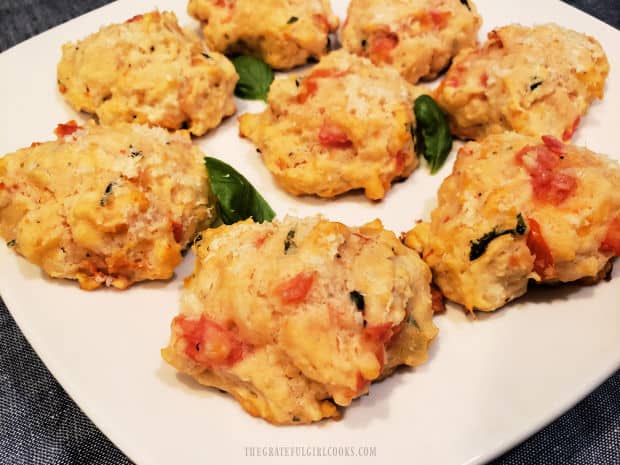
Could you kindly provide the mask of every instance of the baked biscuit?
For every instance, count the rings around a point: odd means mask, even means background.
[[[566,142],[570,140],[594,98],[602,98],[609,65],[603,49],[594,38],[553,24],[532,27],[512,25],[499,28],[489,33],[487,42],[478,49],[462,51],[454,60],[453,64],[435,93],[435,99],[448,112],[452,132],[461,138],[478,140],[487,135],[508,131],[534,136],[545,134],[552,135]]]
[[[278,69],[286,69],[304,64],[311,58],[318,59],[329,51],[329,34],[337,30],[340,21],[332,12],[329,0],[189,0],[188,11],[190,15],[201,21],[206,42],[212,49],[228,55],[252,55],[260,58],[272,67]]]
[[[549,135],[537,138],[510,133],[488,136],[481,142],[470,142],[460,149],[452,174],[443,182],[438,195],[438,205],[432,213],[430,224],[424,222],[407,235],[406,243],[420,251],[433,272],[434,281],[446,297],[465,306],[469,310],[492,311],[525,293],[530,279],[543,283],[570,282],[580,280],[595,282],[609,272],[612,257],[620,255],[620,167],[617,162],[583,148],[565,145]]]
[[[287,217],[281,222],[257,224],[248,221],[205,231],[195,241],[196,264],[193,273],[186,279],[181,301],[181,313],[172,321],[169,345],[162,352],[163,358],[181,372],[188,374],[202,384],[215,387],[231,394],[247,412],[276,424],[302,424],[340,415],[339,407],[368,392],[370,383],[391,374],[398,365],[416,366],[426,361],[428,346],[438,332],[432,321],[430,271],[417,254],[401,244],[393,233],[386,231],[378,220],[356,229],[315,217],[301,219]]]
[[[174,13],[156,11],[135,17],[124,23],[107,26],[81,41],[64,44],[58,70],[58,87],[63,96],[76,110],[95,114],[103,124],[112,124],[123,121],[160,126],[170,129],[186,129],[198,136],[219,125],[223,118],[235,112],[234,91],[238,76],[231,62],[221,54],[210,52],[193,32],[180,28]]]
[[[196,231],[207,226],[213,216],[212,199],[203,162],[203,156],[188,137],[158,128],[125,124],[114,127],[104,127],[91,123],[82,128],[71,122],[57,127],[58,139],[19,150],[0,159],[0,234],[15,251],[40,267],[51,277],[77,279],[82,289],[94,289],[103,284],[123,289],[137,281],[170,278],[182,258],[181,252],[193,238]]]
[[[272,84],[268,99],[268,106],[261,114],[244,114],[239,119],[239,130],[241,135],[250,139],[258,148],[267,167],[284,189],[295,195],[314,194],[324,197],[332,197],[350,190],[362,188],[369,199],[382,199],[395,179],[407,177],[418,164],[412,132],[415,123],[413,100],[424,91],[410,85],[393,69],[376,67],[369,60],[349,54],[341,50],[326,56],[306,76],[296,76],[275,80]]]
[[[428,80],[433,79],[450,64],[451,59],[462,49],[477,46],[477,34],[482,21],[472,0],[352,0],[348,8],[347,18],[341,32],[341,40],[343,47],[352,53],[370,58],[376,65],[390,65],[396,67],[403,77],[414,84],[421,79]]]

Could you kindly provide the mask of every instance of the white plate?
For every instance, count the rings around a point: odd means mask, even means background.
[[[579,400],[620,366],[620,273],[616,270],[613,280],[591,287],[568,287],[538,292],[478,321],[471,321],[455,306],[436,320],[441,332],[431,351],[429,362],[418,369],[402,372],[372,387],[370,395],[354,402],[340,422],[329,421],[302,427],[276,427],[246,414],[231,398],[180,377],[160,359],[159,349],[166,344],[182,281],[192,265],[189,255],[172,282],[140,284],[124,292],[109,290],[82,292],[75,283],[46,279],[38,269],[0,245],[0,290],[13,316],[38,354],[70,395],[105,434],[139,465],[198,464],[246,460],[256,463],[385,463],[405,456],[418,465],[478,463],[491,458],[537,430]],[[50,140],[55,125],[77,116],[57,94],[55,72],[62,42],[81,38],[105,24],[117,22],[156,7],[174,9],[183,24],[198,25],[185,15],[185,1],[119,1],[47,32],[0,55],[0,103],[0,153],[7,153],[36,141]],[[237,137],[236,117],[230,119],[212,134],[197,141],[206,153],[225,159],[242,171],[268,200],[280,215],[321,213],[353,225],[378,217],[398,233],[411,227],[417,218],[428,217],[440,181],[450,172],[454,154],[438,176],[431,177],[423,166],[405,182],[396,185],[381,203],[371,203],[359,195],[349,195],[334,201],[290,197],[276,186],[251,145]],[[605,48],[611,63],[606,99],[594,105],[576,134],[576,142],[618,157],[617,134],[620,118],[620,32],[556,0],[523,0],[516,2],[477,0],[486,32],[496,25],[553,21],[596,36]],[[269,447],[298,446],[297,454],[321,453],[321,457],[245,457],[250,446],[267,447],[253,452],[270,454]],[[376,457],[324,457],[325,453],[372,453]],[[239,113],[260,109],[261,104],[239,101]],[[346,1],[334,1],[337,13],[344,18]]]

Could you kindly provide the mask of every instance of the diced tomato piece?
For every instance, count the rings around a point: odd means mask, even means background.
[[[254,244],[257,249],[261,247],[266,241],[269,236],[269,234],[264,234],[258,237],[254,240]]]
[[[527,145],[526,145],[516,153],[515,158],[516,162],[521,165],[523,164],[523,158],[526,154],[535,149],[533,146]]]
[[[348,138],[347,134],[338,126],[331,123],[325,122],[319,132],[319,141],[321,145],[330,148],[339,148],[344,149],[352,147],[353,143]]]
[[[173,322],[173,328],[177,328],[186,343],[185,354],[194,361],[208,366],[212,368],[224,366],[231,366],[240,361],[250,349],[249,345],[243,343],[236,334],[203,315],[199,320],[188,319],[184,316],[177,316]]]
[[[58,137],[62,137],[73,134],[75,132],[79,129],[81,129],[81,125],[80,127],[75,120],[71,120],[66,123],[62,123],[58,124],[54,132]]]
[[[32,142],[30,146],[32,148],[36,147],[41,145],[41,142]]]
[[[460,86],[460,81],[458,77],[459,76],[453,76],[446,78],[445,82],[447,87],[453,87],[455,88]]]
[[[356,388],[356,392],[360,392],[366,388],[370,383],[370,380],[366,380],[361,373],[357,372]]]
[[[517,163],[523,165],[530,175],[534,196],[539,201],[558,205],[574,194],[578,184],[577,179],[570,174],[562,172],[560,166],[561,158],[564,153],[564,146],[556,139],[549,136],[544,136],[543,140],[545,144],[534,147],[527,146],[520,150],[515,156]],[[532,166],[524,163],[523,158],[526,154],[535,150],[536,152],[536,166]]]
[[[178,243],[180,243],[183,238],[183,228],[182,224],[176,222],[172,222],[171,224],[171,228],[173,233],[174,240]]]
[[[446,27],[448,20],[452,13],[448,11],[439,11],[435,9],[430,9],[430,10],[421,12],[413,18],[419,23],[422,30],[425,31],[433,29],[442,29]]]
[[[488,80],[489,76],[488,73],[484,72],[483,73],[480,77],[480,82],[482,86],[487,87],[488,85]]]
[[[565,145],[553,136],[545,135],[541,138],[546,147],[554,153],[562,155],[566,153]]]
[[[315,278],[315,272],[302,272],[281,284],[277,289],[277,293],[284,304],[297,304],[305,301],[313,285]]]
[[[334,77],[340,77],[345,75],[347,71],[343,71],[334,69],[316,69],[311,72],[306,79],[314,79]]]
[[[319,69],[313,71],[304,78],[301,84],[301,88],[300,92],[297,96],[298,103],[303,104],[311,97],[315,95],[318,89],[318,79],[335,77],[333,78],[341,77],[347,74],[347,71],[343,71],[332,69]]]
[[[577,129],[580,123],[580,117],[577,117],[570,128],[568,128],[563,132],[562,136],[562,140],[566,142],[570,140],[573,136]]]
[[[438,288],[431,284],[432,309],[434,313],[443,313],[447,310],[444,302],[444,296]]]
[[[390,340],[393,335],[392,324],[388,322],[380,325],[372,326],[367,326],[365,329],[365,333],[368,338],[374,341],[380,342],[381,344],[385,344]]]
[[[567,174],[554,172],[549,170],[542,170],[532,175],[532,181],[535,198],[541,201],[555,205],[559,205],[572,195],[576,189],[577,185],[577,180],[572,176]]]
[[[304,79],[303,87],[302,91],[297,95],[297,99],[298,103],[302,104],[306,102],[309,98],[315,95],[318,89],[318,83],[314,80],[310,80],[307,77],[305,81]]]
[[[398,151],[400,152],[397,152],[394,158],[395,165],[395,169],[397,173],[401,173],[403,171],[408,155],[406,151],[402,150]]]
[[[375,355],[380,365],[382,371],[385,360],[385,351],[386,347],[395,334],[392,324],[388,322],[380,325],[372,326],[367,326],[364,331],[365,336],[370,343],[375,346]]]
[[[4,190],[6,189],[6,185],[2,182],[0,182],[0,190]]]
[[[620,216],[617,216],[609,225],[606,234],[600,246],[599,251],[606,253],[611,253],[615,256],[620,256]]]
[[[130,18],[125,22],[129,23],[136,22],[141,20],[143,19],[143,15],[141,13]]]
[[[436,29],[444,29],[447,24],[448,19],[452,14],[448,11],[438,11],[434,9],[430,9],[429,14],[430,18],[433,25]]]
[[[539,223],[534,218],[528,218],[528,233],[526,241],[527,246],[531,254],[535,257],[534,264],[534,270],[542,278],[551,277],[554,273],[554,260],[550,249],[542,234]]]
[[[398,45],[399,39],[397,34],[389,31],[384,31],[382,30],[375,33],[370,40],[370,46],[369,51],[371,56],[377,57],[381,62],[388,63],[392,63],[391,51]]]

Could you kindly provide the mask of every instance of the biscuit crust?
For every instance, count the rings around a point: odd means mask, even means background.
[[[332,11],[329,0],[189,0],[188,13],[202,23],[205,40],[211,49],[229,55],[252,55],[260,58],[275,69],[287,69],[304,64],[311,58],[318,59],[329,51],[329,34],[337,30],[339,21]]]
[[[294,195],[313,194],[323,197],[333,197],[351,190],[363,189],[369,199],[378,200],[384,197],[394,180],[408,177],[418,164],[413,132],[416,123],[412,105],[415,98],[426,91],[408,84],[394,69],[376,67],[367,59],[352,55],[341,50],[324,57],[308,74],[279,79],[273,82],[269,95],[267,108],[260,114],[244,114],[239,119],[239,134],[249,139],[256,145],[267,167],[285,190]]]
[[[414,84],[421,80],[432,80],[450,64],[452,58],[463,49],[477,46],[477,34],[483,22],[472,0],[448,0],[352,0],[348,8],[347,18],[340,35],[343,47],[351,53],[370,58],[377,66],[394,66],[406,80]]]
[[[422,253],[423,258],[433,271],[433,279],[445,296],[471,310],[491,311],[524,294],[530,280],[550,284],[577,281],[595,282],[608,274],[611,258],[620,255],[620,167],[617,162],[583,148],[563,144],[553,137],[536,138],[509,133],[486,137],[481,143],[470,142],[460,150],[452,173],[441,185],[438,196],[438,205],[432,213],[430,223],[422,223],[407,235],[406,243]],[[524,227],[519,231],[519,216],[523,217]],[[494,231],[494,236],[484,236]]]
[[[480,48],[461,51],[433,96],[448,113],[453,133],[461,138],[479,140],[487,135],[510,131],[532,136],[547,134],[567,142],[571,139],[579,124],[594,99],[603,97],[606,78],[609,71],[609,63],[601,45],[592,37],[552,24],[531,27],[512,25],[499,28],[489,33],[487,41]]]
[[[186,279],[181,301],[181,313],[172,321],[170,343],[162,352],[164,359],[180,371],[190,375],[200,383],[227,391],[251,414],[277,424],[301,424],[341,415],[340,409],[368,391],[370,383],[388,375],[399,365],[415,366],[426,361],[428,346],[437,333],[432,317],[429,269],[416,254],[401,244],[394,234],[384,229],[378,220],[356,229],[315,217],[300,219],[287,217],[281,222],[257,224],[250,221],[204,231],[193,247],[197,257],[194,272]]]
[[[105,285],[123,289],[138,281],[170,278],[182,258],[181,254],[196,232],[210,223],[214,215],[214,208],[201,153],[186,136],[169,132],[159,128],[124,124],[114,127],[99,126],[93,123],[80,128],[75,122],[58,126],[58,140],[39,144],[19,150],[0,159],[0,234],[16,252],[38,265],[51,277],[77,280],[82,288],[89,290]]]
[[[81,41],[64,44],[57,70],[59,91],[74,109],[96,115],[101,123],[108,124],[123,122],[146,124],[173,129],[187,129],[193,134],[199,136],[218,126],[224,117],[234,114],[236,110],[233,95],[238,76],[231,62],[221,54],[209,51],[196,34],[180,27],[174,13],[156,11],[137,16],[124,23],[106,26]]]

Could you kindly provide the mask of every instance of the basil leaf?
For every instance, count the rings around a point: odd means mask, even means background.
[[[205,163],[212,190],[218,201],[220,216],[223,223],[230,224],[252,217],[255,222],[261,223],[265,221],[270,221],[275,217],[275,213],[265,200],[249,182],[246,178],[229,165],[220,160],[210,157],[205,157]]]
[[[365,300],[363,294],[356,290],[354,290],[349,293],[350,298],[356,306],[357,310],[361,311],[365,310]]]
[[[475,241],[470,241],[471,244],[469,257],[470,261],[473,261],[480,257],[485,253],[490,242],[499,237],[505,235],[510,234],[514,236],[517,235],[524,235],[527,231],[527,226],[521,212],[517,216],[517,223],[516,228],[499,231],[495,228],[491,231],[485,234],[480,238]]]
[[[237,56],[231,60],[239,76],[239,80],[236,85],[234,93],[238,97],[251,100],[265,100],[266,102],[270,86],[274,78],[274,72],[270,67],[258,58],[250,56]]]
[[[422,95],[414,101],[414,111],[416,119],[417,127],[418,150],[422,152],[425,158],[429,163],[432,174],[436,173],[445,162],[452,147],[452,138],[446,116],[440,106],[429,95]]]

